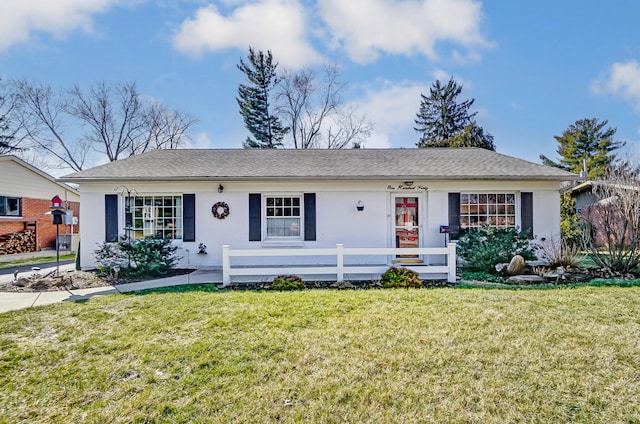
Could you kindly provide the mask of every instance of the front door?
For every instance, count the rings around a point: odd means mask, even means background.
[[[420,219],[419,196],[394,195],[393,199],[395,212],[394,229],[393,234],[395,238],[395,248],[416,248],[420,247]],[[399,257],[406,258],[418,258],[418,255],[399,255]]]

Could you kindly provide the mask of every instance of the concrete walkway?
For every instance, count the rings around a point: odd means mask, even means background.
[[[44,292],[0,292],[0,313],[20,309],[51,304],[63,301],[75,301],[87,299],[95,296],[129,292],[187,284],[200,284],[218,282],[222,282],[222,273],[220,269],[204,268],[195,271],[191,274],[120,285],[85,289]],[[13,282],[13,275],[0,275],[0,283]],[[60,266],[61,274],[74,269],[74,264]],[[55,270],[54,267],[40,270],[42,274]]]

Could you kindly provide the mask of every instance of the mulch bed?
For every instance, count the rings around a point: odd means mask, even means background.
[[[33,292],[50,291],[71,290],[111,286],[179,275],[184,275],[194,271],[193,269],[175,269],[166,275],[161,277],[157,276],[151,277],[125,277],[116,279],[111,276],[104,277],[98,275],[97,271],[85,271],[61,272],[59,277],[55,276],[55,271],[46,274],[34,273],[25,275],[25,273],[19,275],[16,281],[0,284],[0,292]]]

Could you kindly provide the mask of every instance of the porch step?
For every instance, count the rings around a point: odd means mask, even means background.
[[[424,260],[420,259],[393,259],[392,262],[392,264],[422,264]]]

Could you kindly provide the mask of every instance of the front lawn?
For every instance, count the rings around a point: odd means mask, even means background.
[[[42,256],[24,257],[17,259],[13,257],[4,257],[0,256],[0,268],[12,268],[18,266],[34,265],[38,265],[44,263],[56,262],[56,256],[54,250],[54,254],[50,256]],[[61,253],[59,257],[60,262],[61,261],[71,260],[75,259],[76,255],[75,253]]]
[[[310,290],[295,292],[216,291],[200,286],[126,295],[101,296],[82,303],[66,303],[0,314],[0,422],[215,422],[224,423],[323,422],[327,423],[446,422],[502,423],[510,422],[640,422],[640,288],[600,287],[530,291],[466,289]]]

